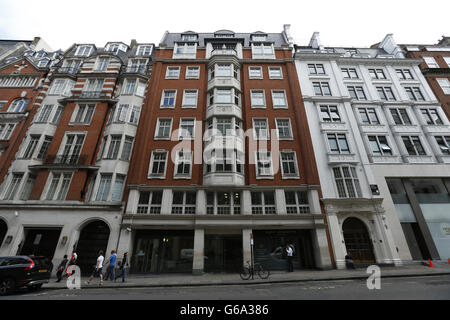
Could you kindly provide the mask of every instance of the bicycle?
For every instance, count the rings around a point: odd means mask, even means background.
[[[263,279],[267,279],[270,275],[270,271],[263,268],[261,264],[256,263],[253,268],[251,267],[250,262],[251,261],[247,261],[243,268],[242,273],[241,271],[240,276],[242,280],[246,280],[250,279],[250,277],[256,273],[257,273],[260,278]]]

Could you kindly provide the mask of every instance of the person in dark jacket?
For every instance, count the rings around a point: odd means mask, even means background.
[[[116,280],[120,277],[122,277],[122,282],[125,282],[127,270],[129,266],[127,259],[127,257],[128,253],[126,251],[124,254],[120,265],[120,269],[121,273],[117,275],[116,274],[115,280]]]
[[[352,258],[348,253],[345,257],[346,268],[349,269],[355,269],[355,266]]]
[[[57,269],[56,275],[57,277],[57,281],[55,282],[60,282],[62,279],[62,274],[64,271],[66,267],[67,261],[68,263],[67,255],[64,255],[63,259]]]

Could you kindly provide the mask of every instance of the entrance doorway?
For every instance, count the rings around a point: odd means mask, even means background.
[[[27,255],[44,256],[52,260],[57,246],[60,235],[61,229],[59,228],[24,228],[25,240],[23,244],[19,250],[18,255]]]
[[[205,272],[239,272],[242,267],[243,256],[242,245],[242,235],[205,235],[205,244],[204,248],[205,264]]]
[[[1,219],[0,220],[0,246],[1,248],[4,239],[7,233],[8,228],[6,222]]]
[[[366,227],[363,222],[359,219],[355,218],[347,218],[343,224],[343,229],[344,239],[347,251],[347,252],[353,259],[355,263],[375,263],[375,258],[373,250],[373,245]]]
[[[109,238],[110,230],[106,223],[102,221],[98,220],[89,223],[84,227],[80,233],[79,239],[76,246],[77,254],[78,256],[77,261],[78,261],[77,265],[80,267],[82,275],[87,275],[91,274],[96,263],[99,251],[102,250],[106,256],[108,254],[106,251],[108,243]]]
[[[419,226],[418,222],[414,222],[406,223],[402,222],[401,224],[411,255],[413,260],[427,260],[432,258],[430,254],[424,238]]]

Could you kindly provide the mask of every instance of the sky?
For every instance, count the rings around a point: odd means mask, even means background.
[[[228,29],[237,32],[248,32],[261,31],[271,33],[282,32],[284,24],[290,24],[292,37],[297,45],[308,45],[313,32],[319,31],[323,46],[344,46],[367,47],[382,40],[389,33],[393,33],[396,43],[414,43],[435,44],[445,35],[450,36],[450,1],[446,0],[425,1],[421,0],[315,0],[307,1],[277,0],[224,0],[220,1],[208,0],[166,0],[157,2],[146,0],[79,0],[75,1],[47,0],[0,0],[0,39],[31,40],[37,35],[46,41],[52,49],[67,49],[74,43],[93,43],[101,48],[109,41],[120,41],[130,45],[131,39],[158,45],[165,32],[183,32],[189,30],[200,32],[212,32],[222,29]]]

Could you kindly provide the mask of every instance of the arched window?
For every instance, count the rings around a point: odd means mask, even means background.
[[[23,98],[18,98],[20,99],[15,99],[10,105],[8,111],[9,112],[24,112],[29,101],[29,99]]]

